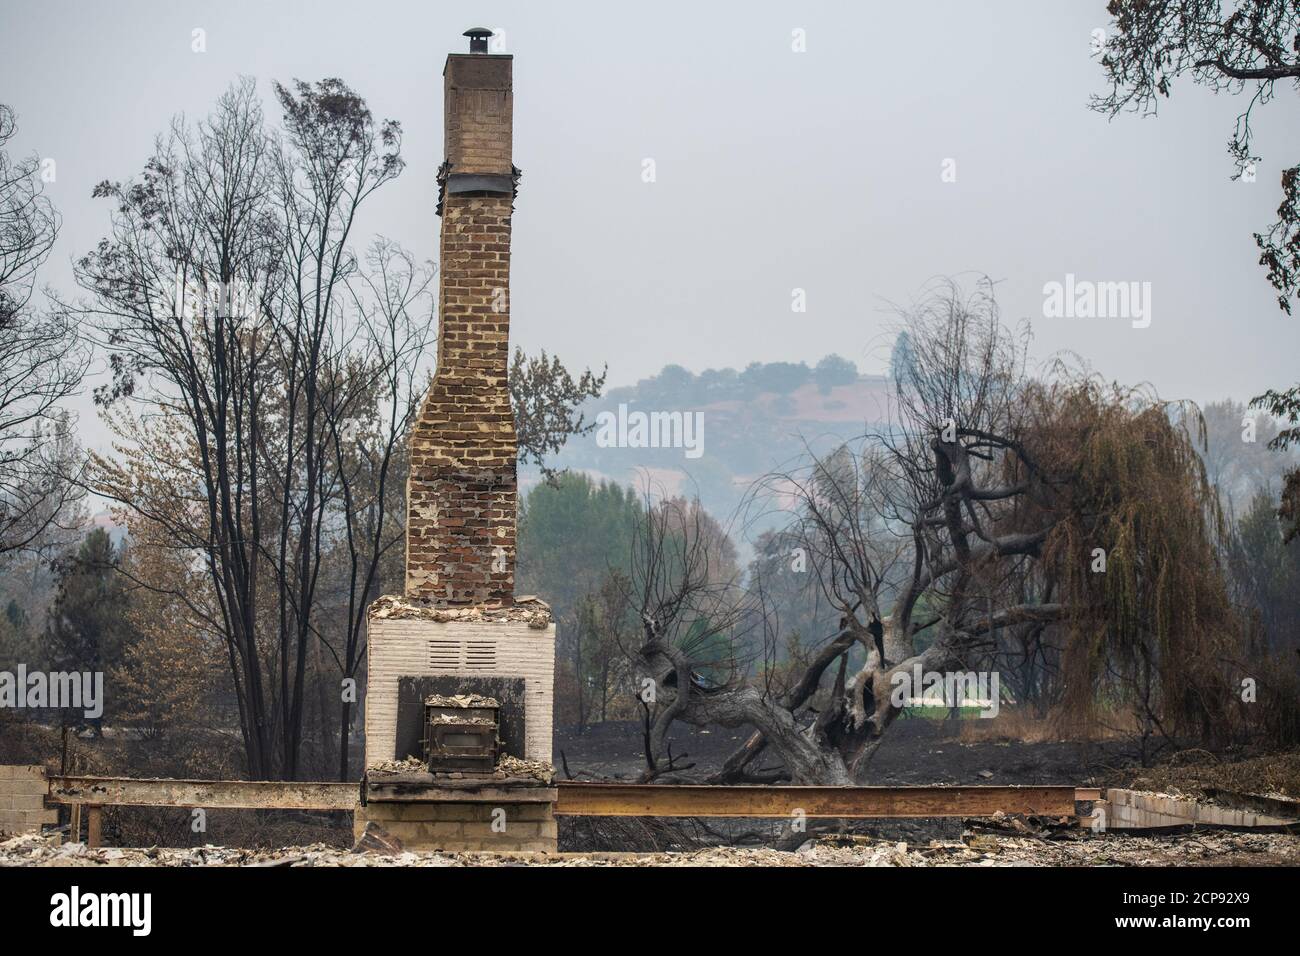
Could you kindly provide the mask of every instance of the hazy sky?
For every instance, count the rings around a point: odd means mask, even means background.
[[[202,116],[238,74],[253,75],[269,99],[271,79],[341,77],[367,98],[376,115],[402,121],[407,170],[373,199],[356,245],[378,232],[428,258],[436,256],[435,171],[441,157],[441,71],[446,53],[466,51],[463,29],[478,25],[502,29],[515,62],[515,162],[524,170],[515,218],[512,305],[514,341],[531,351],[544,346],[574,365],[609,363],[611,385],[628,384],[674,361],[695,370],[842,353],[872,372],[888,361],[890,303],[906,303],[934,276],[985,273],[996,279],[1006,320],[1032,319],[1035,355],[1076,349],[1109,379],[1152,382],[1166,397],[1246,397],[1296,380],[1300,321],[1279,313],[1251,236],[1271,221],[1280,199],[1279,171],[1300,157],[1300,112],[1289,88],[1254,118],[1262,162],[1256,183],[1233,182],[1225,144],[1245,100],[1211,96],[1182,82],[1156,118],[1122,117],[1110,122],[1086,108],[1089,94],[1103,91],[1103,70],[1090,56],[1090,31],[1108,24],[1104,0],[892,3],[312,3],[42,2],[0,7],[0,99],[18,111],[19,133],[10,148],[55,159],[58,180],[48,188],[65,225],[45,278],[67,290],[70,263],[106,233],[108,205],[89,196],[94,182],[135,176],[173,113]],[[1151,282],[1151,325],[1140,330],[1124,319],[1043,318],[1043,285],[1069,273],[1088,280]],[[88,409],[81,420],[91,445],[104,436]],[[806,289],[808,312],[790,312],[794,288]],[[191,51],[193,29],[206,31],[206,53]],[[806,53],[791,51],[794,29],[806,30]],[[656,161],[657,182],[641,180],[645,158]],[[956,160],[956,183],[940,179],[948,158]]]

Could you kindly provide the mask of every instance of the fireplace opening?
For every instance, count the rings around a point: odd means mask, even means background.
[[[465,771],[490,773],[495,770],[500,751],[499,726],[500,705],[496,699],[476,694],[432,695],[424,700],[425,735],[422,741],[424,761],[431,773]]]
[[[498,764],[503,756],[527,757],[526,684],[524,679],[466,672],[462,669],[460,673],[436,675],[404,675],[399,678],[394,758],[400,760],[413,757],[428,764],[431,735],[448,746],[453,746],[445,736],[452,733],[464,733],[487,739],[486,724],[474,722],[489,719],[495,723],[495,760]],[[448,714],[444,720],[431,723],[430,714],[431,700],[487,699],[494,702],[495,712],[479,713],[477,708],[458,708],[458,714]],[[460,767],[455,770],[482,770],[484,761],[480,759],[471,767]],[[431,772],[453,769],[444,764],[441,770],[430,768]],[[451,757],[450,750],[438,752]]]

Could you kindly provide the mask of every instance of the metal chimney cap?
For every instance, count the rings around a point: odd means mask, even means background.
[[[494,35],[492,30],[480,27],[475,27],[464,32],[463,36],[470,38],[470,53],[487,53],[488,49],[488,39]]]

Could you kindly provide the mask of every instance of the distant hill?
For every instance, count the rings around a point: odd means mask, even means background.
[[[636,413],[677,413],[694,416],[703,425],[698,457],[690,457],[683,447],[628,447],[634,440],[615,447],[597,430],[570,441],[553,465],[644,488],[648,480],[653,494],[699,494],[706,508],[723,522],[732,516],[752,481],[774,470],[790,467],[805,459],[808,448],[819,455],[887,420],[892,384],[886,376],[861,376],[851,361],[830,355],[815,366],[790,363],[753,363],[742,371],[715,368],[696,374],[676,364],[665,367],[659,374],[631,386],[615,388],[583,407],[589,421],[598,421],[600,416],[631,418]],[[520,474],[526,487],[540,479],[535,468]]]

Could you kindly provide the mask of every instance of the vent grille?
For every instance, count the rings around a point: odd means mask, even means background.
[[[495,641],[468,641],[465,646],[465,666],[467,670],[476,671],[492,670],[496,668],[497,658],[497,646]]]
[[[453,670],[458,669],[461,662],[461,642],[453,640],[430,640],[428,646],[430,667],[437,669],[446,669]]]
[[[488,672],[496,670],[498,666],[498,643],[493,640],[477,640],[465,641],[450,639],[437,639],[428,641],[428,664],[432,670],[446,672]]]

